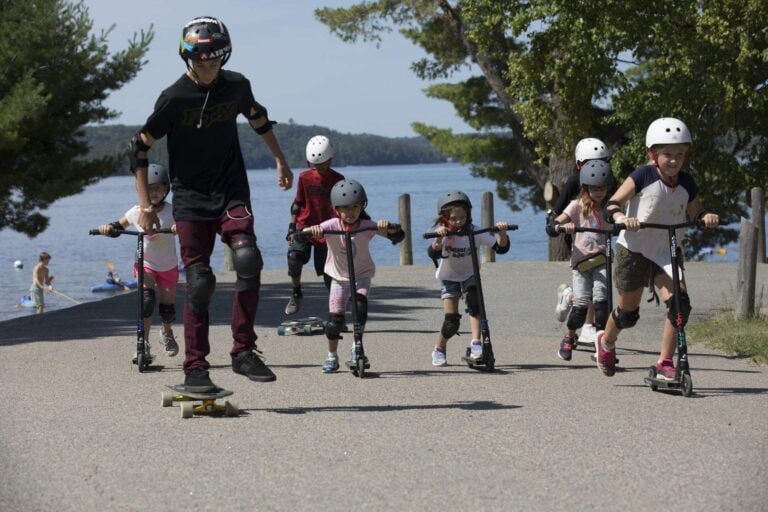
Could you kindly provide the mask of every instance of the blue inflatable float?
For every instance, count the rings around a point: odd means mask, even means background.
[[[128,279],[130,280],[123,281],[119,284],[106,282],[100,284],[96,284],[91,287],[91,291],[94,293],[107,292],[111,292],[125,290],[126,288],[130,289],[134,289],[137,287],[137,283],[136,279]]]

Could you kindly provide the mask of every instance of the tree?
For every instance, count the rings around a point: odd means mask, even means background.
[[[478,71],[478,75],[456,83],[436,83],[426,89],[427,96],[451,101],[457,112],[477,133],[456,135],[451,131],[414,122],[414,129],[445,153],[471,165],[474,173],[497,180],[499,194],[514,209],[526,205],[545,208],[543,190],[548,181],[560,187],[572,172],[574,143],[586,136],[600,137],[618,150],[612,169],[620,179],[644,160],[643,141],[645,128],[656,117],[673,116],[686,120],[695,135],[691,166],[702,187],[704,204],[723,215],[743,214],[744,204],[736,199],[753,183],[765,183],[768,172],[765,161],[766,103],[763,88],[768,78],[768,35],[761,22],[768,14],[768,4],[761,0],[693,2],[689,0],[618,2],[606,0],[551,0],[529,1],[499,0],[379,0],[337,9],[318,9],[315,16],[345,41],[376,41],[394,26],[429,55],[411,66],[415,73],[424,80],[446,79],[463,67]],[[558,238],[550,242],[550,259],[564,259],[568,254]],[[707,242],[732,240],[736,234],[720,232]]]
[[[0,158],[3,168],[0,178],[0,229],[10,228],[34,237],[47,227],[49,219],[40,212],[57,199],[79,193],[85,186],[113,173],[121,157],[111,156],[90,160],[83,158],[90,149],[82,138],[85,125],[116,117],[117,113],[101,105],[109,91],[115,90],[136,76],[144,63],[143,58],[153,37],[152,27],[134,36],[127,48],[109,56],[107,45],[108,29],[97,36],[90,34],[92,27],[87,8],[80,2],[74,4],[60,0],[0,0],[0,32],[4,37],[4,44],[0,45]]]

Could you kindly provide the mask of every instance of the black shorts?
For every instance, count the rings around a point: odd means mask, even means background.
[[[324,273],[324,268],[327,256],[327,245],[325,244],[314,245],[308,241],[301,241],[294,238],[294,242],[289,245],[288,253],[295,252],[300,254],[302,263],[305,264],[309,262],[313,246],[314,248],[314,267],[317,275],[321,277]]]

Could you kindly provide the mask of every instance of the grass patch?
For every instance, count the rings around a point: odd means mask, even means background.
[[[725,312],[701,321],[693,322],[686,327],[686,334],[690,334],[690,339],[693,344],[701,344],[720,351],[727,354],[750,358],[754,362],[758,364],[768,364],[768,314],[762,313],[747,319],[738,319],[733,312]]]

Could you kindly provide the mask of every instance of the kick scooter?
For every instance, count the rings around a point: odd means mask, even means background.
[[[495,368],[495,358],[492,346],[486,312],[480,274],[480,268],[475,240],[475,235],[481,234],[487,232],[491,232],[495,233],[499,231],[497,227],[490,227],[477,230],[466,229],[454,233],[450,233],[445,236],[464,236],[468,237],[472,265],[477,289],[482,347],[482,356],[478,359],[471,358],[471,350],[468,346],[462,360],[467,364],[469,368],[493,372]],[[431,239],[440,237],[436,233],[432,232],[423,234],[424,239]],[[514,224],[509,224],[507,230],[512,231],[517,230],[518,226]]]
[[[641,229],[646,228],[667,230],[668,235],[671,261],[674,299],[674,307],[677,312],[675,324],[677,335],[677,361],[674,380],[669,381],[657,377],[657,370],[655,365],[650,367],[648,376],[643,381],[650,386],[651,391],[656,391],[660,388],[680,391],[684,397],[690,397],[693,391],[693,386],[688,359],[686,338],[680,304],[680,269],[682,265],[679,260],[676,229],[703,226],[703,224],[699,221],[694,221],[670,225],[664,224],[646,223],[640,222]],[[721,221],[721,225],[727,224],[725,221]]]
[[[140,373],[147,371],[153,359],[150,353],[148,344],[145,338],[145,328],[143,314],[143,293],[144,271],[143,267],[144,257],[144,236],[147,234],[143,232],[124,230],[118,230],[111,227],[110,232],[110,236],[131,235],[137,237],[137,251],[136,249],[137,261],[138,318],[137,325],[136,363]],[[161,229],[154,232],[158,234],[166,234],[173,232],[169,229]],[[97,229],[88,230],[90,235],[102,235]]]
[[[371,367],[364,351],[362,326],[359,319],[359,314],[356,296],[357,294],[356,279],[354,267],[354,259],[352,237],[355,234],[367,231],[377,231],[378,227],[372,226],[368,227],[355,229],[349,231],[339,230],[323,230],[323,236],[330,235],[340,235],[344,237],[346,252],[347,264],[349,275],[350,297],[353,328],[354,346],[352,359],[345,363],[355,377],[363,378],[366,370]],[[312,237],[311,230],[305,228],[300,233],[301,237],[307,239]],[[399,224],[390,223],[387,231],[396,231],[401,229]]]

